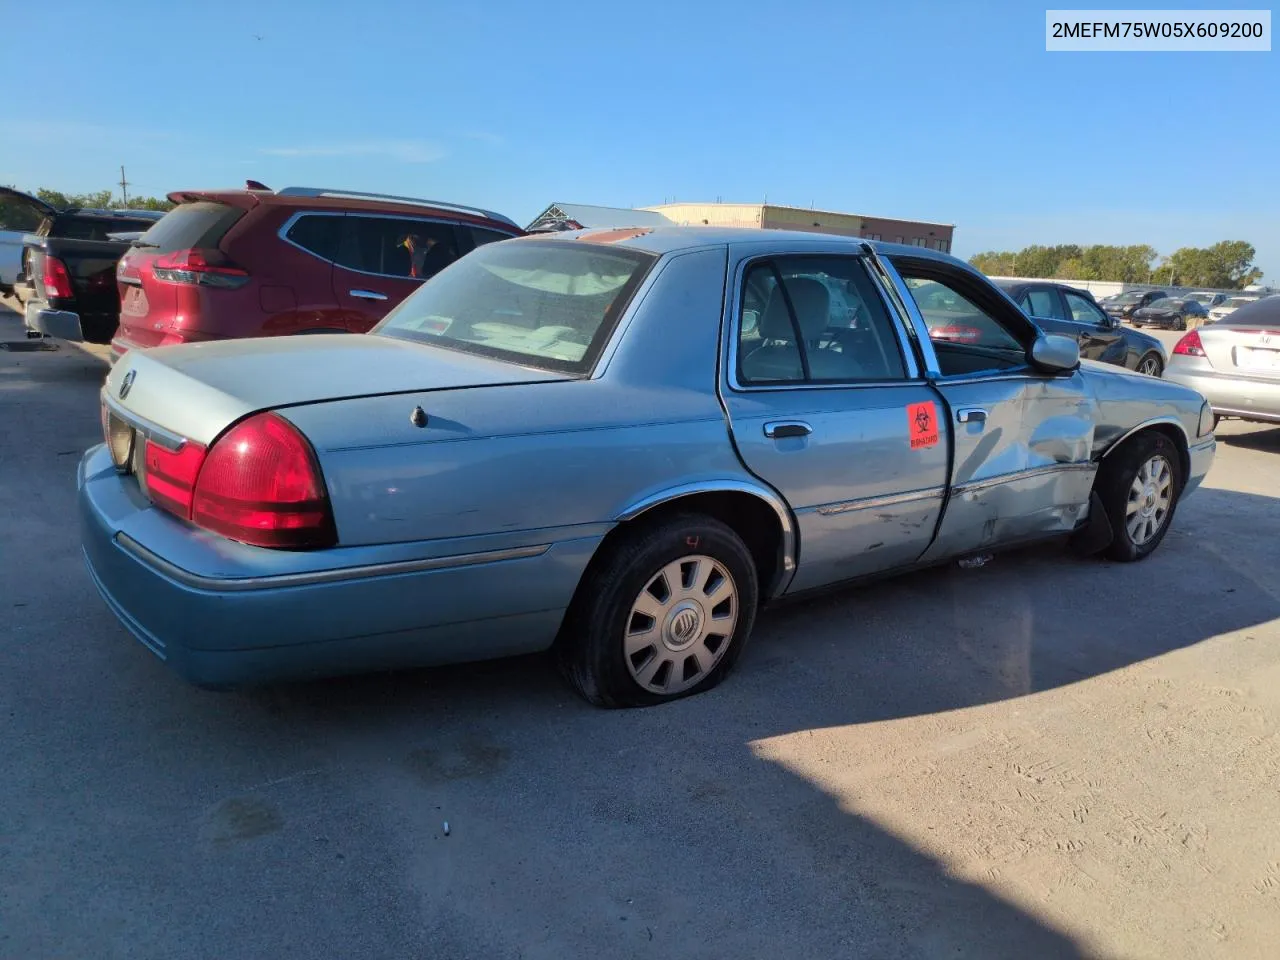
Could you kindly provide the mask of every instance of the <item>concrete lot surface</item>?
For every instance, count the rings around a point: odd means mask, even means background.
[[[764,615],[735,676],[714,693],[655,710],[603,713],[576,700],[541,658],[222,695],[186,687],[119,626],[95,593],[81,565],[74,511],[74,463],[98,437],[96,393],[105,369],[100,353],[65,345],[54,351],[0,352],[0,958],[450,958],[1052,958],[1275,958],[1280,947],[1280,431],[1226,423],[1208,487],[1185,502],[1162,549],[1136,566],[1075,560],[1049,548],[1002,556],[981,569],[932,571]],[[21,323],[0,315],[0,341],[20,338]]]

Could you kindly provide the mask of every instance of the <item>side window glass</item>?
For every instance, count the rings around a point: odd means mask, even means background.
[[[744,384],[797,381],[840,383],[903,379],[906,373],[893,322],[861,260],[855,257],[785,257],[754,264],[746,275],[739,329],[738,374]]]
[[[298,218],[290,227],[285,236],[288,240],[321,258],[331,261],[336,259],[344,217],[329,215],[305,215]]]
[[[474,247],[478,247],[488,243],[510,239],[512,235],[498,231],[477,227],[469,227]]]
[[[1108,324],[1103,313],[1089,301],[1078,295],[1064,291],[1064,296],[1074,319],[1079,322],[1097,326]]]
[[[940,343],[1010,352],[1017,351],[1020,360],[1024,355],[1023,347],[995,318],[957,291],[937,280],[911,275],[908,268],[901,271],[906,284],[916,302],[930,333],[931,340]]]
[[[458,258],[454,229],[451,224],[416,220],[355,215],[343,216],[343,233],[336,260],[341,265],[367,273],[424,280],[432,276]]]
[[[1030,291],[1029,298],[1031,308],[1030,312],[1032,316],[1037,317],[1065,320],[1059,300],[1055,291],[1041,288]]]

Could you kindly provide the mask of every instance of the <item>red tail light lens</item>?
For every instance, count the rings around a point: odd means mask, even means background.
[[[197,249],[186,249],[163,254],[155,258],[151,265],[152,275],[159,280],[176,284],[199,285],[232,289],[244,286],[250,279],[248,272],[228,261],[220,252]]]
[[[1173,348],[1172,354],[1202,357],[1206,356],[1198,331],[1193,330],[1180,338]]]
[[[47,297],[54,297],[69,298],[74,295],[68,270],[64,263],[56,257],[46,255],[43,259],[42,282]]]
[[[232,428],[212,446],[199,472],[191,512],[192,523],[234,540],[264,547],[298,549],[329,547],[336,543],[336,534],[319,467],[308,443],[292,425],[274,413],[254,415]]]
[[[178,451],[171,451],[148,439],[144,452],[146,470],[145,481],[148,495],[159,506],[185,519],[190,518],[193,493],[206,451],[202,445],[187,441]]]

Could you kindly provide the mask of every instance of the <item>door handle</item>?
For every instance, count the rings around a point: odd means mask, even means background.
[[[812,431],[811,425],[802,421],[772,421],[764,424],[763,430],[766,437],[773,439],[778,439],[792,437],[800,437],[809,435]]]
[[[957,421],[961,423],[981,422],[985,422],[988,414],[985,409],[977,408],[961,408],[956,411]]]
[[[380,301],[384,301],[388,299],[387,295],[380,292],[361,289],[352,289],[348,293],[354,297],[364,299]]]

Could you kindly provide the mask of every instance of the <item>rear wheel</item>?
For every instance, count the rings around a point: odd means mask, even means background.
[[[1185,331],[1187,328],[1187,322],[1185,316],[1179,315],[1175,322],[1175,329],[1179,331]]]
[[[594,561],[582,580],[556,647],[563,674],[587,701],[603,707],[649,706],[703,692],[717,685],[733,667],[754,624],[758,595],[757,573],[749,550],[733,530],[715,519],[697,514],[685,514],[623,536]]]
[[[1127,562],[1143,559],[1156,549],[1166,534],[1174,516],[1182,485],[1180,458],[1173,442],[1162,434],[1152,432],[1137,435],[1103,461],[1095,487],[1112,526],[1113,538],[1107,552],[1112,559]]]
[[[1163,366],[1160,357],[1154,353],[1150,353],[1143,357],[1136,368],[1138,372],[1155,377],[1161,377],[1163,370]]]

